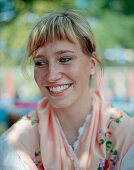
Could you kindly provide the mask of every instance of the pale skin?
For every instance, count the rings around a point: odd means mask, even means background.
[[[35,65],[34,74],[35,80],[41,91],[49,100],[59,120],[65,135],[70,145],[74,145],[73,144],[77,138],[78,134],[78,130],[80,126],[82,126],[85,120],[86,116],[90,113],[91,109],[91,103],[90,86],[89,88],[90,81],[89,77],[95,74],[96,70],[96,61],[94,58],[83,53],[82,49],[78,40],[76,40],[74,44],[66,40],[55,40],[52,42],[48,43],[44,46],[39,48],[36,52],[33,58]],[[91,54],[96,58],[96,53]],[[62,88],[59,90],[58,88]]]

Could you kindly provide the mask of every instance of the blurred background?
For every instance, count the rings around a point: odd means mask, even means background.
[[[103,65],[105,74],[101,80],[99,88],[103,91],[106,100],[110,101],[117,107],[133,115],[134,113],[134,1],[130,0],[0,0],[0,134],[10,127],[19,118],[35,108],[38,100],[42,97],[33,79],[33,66],[30,67],[31,76],[26,78],[22,75],[21,66],[22,60],[25,54],[25,49],[29,33],[34,24],[38,21],[41,16],[45,15],[45,13],[54,11],[60,9],[74,9],[87,19],[95,35],[98,49],[98,55]]]

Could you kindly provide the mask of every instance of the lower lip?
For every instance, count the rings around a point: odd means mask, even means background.
[[[48,89],[49,92],[51,96],[57,97],[60,96],[64,95],[70,88],[72,85],[69,86],[69,87],[61,92],[55,93],[51,91]]]

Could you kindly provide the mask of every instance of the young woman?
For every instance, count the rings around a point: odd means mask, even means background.
[[[47,15],[38,22],[31,32],[28,40],[27,53],[24,63],[24,65],[31,56],[34,62],[34,78],[42,93],[45,97],[39,102],[36,110],[25,116],[8,130],[6,133],[1,136],[0,143],[0,169],[5,170],[90,170],[120,169],[124,170],[129,169],[133,169],[134,165],[134,119],[130,117],[126,114],[114,108],[111,104],[107,103],[103,100],[99,91],[97,90],[91,90],[91,77],[95,75],[98,61],[96,51],[96,46],[93,34],[87,21],[77,14],[69,11],[65,11],[61,12],[53,13]]]

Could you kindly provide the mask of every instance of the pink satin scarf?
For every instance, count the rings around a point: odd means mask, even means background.
[[[134,118],[129,117],[128,115],[115,109],[111,104],[104,102],[98,90],[92,91],[93,107],[92,113],[89,122],[88,122],[75,152],[73,150],[65,138],[64,134],[61,132],[62,130],[59,125],[55,114],[48,100],[44,98],[38,105],[37,110],[25,116],[13,126],[9,129],[8,134],[8,138],[10,142],[13,146],[20,157],[28,166],[30,170],[90,170],[94,170],[119,169],[121,162],[123,158],[134,141]]]

